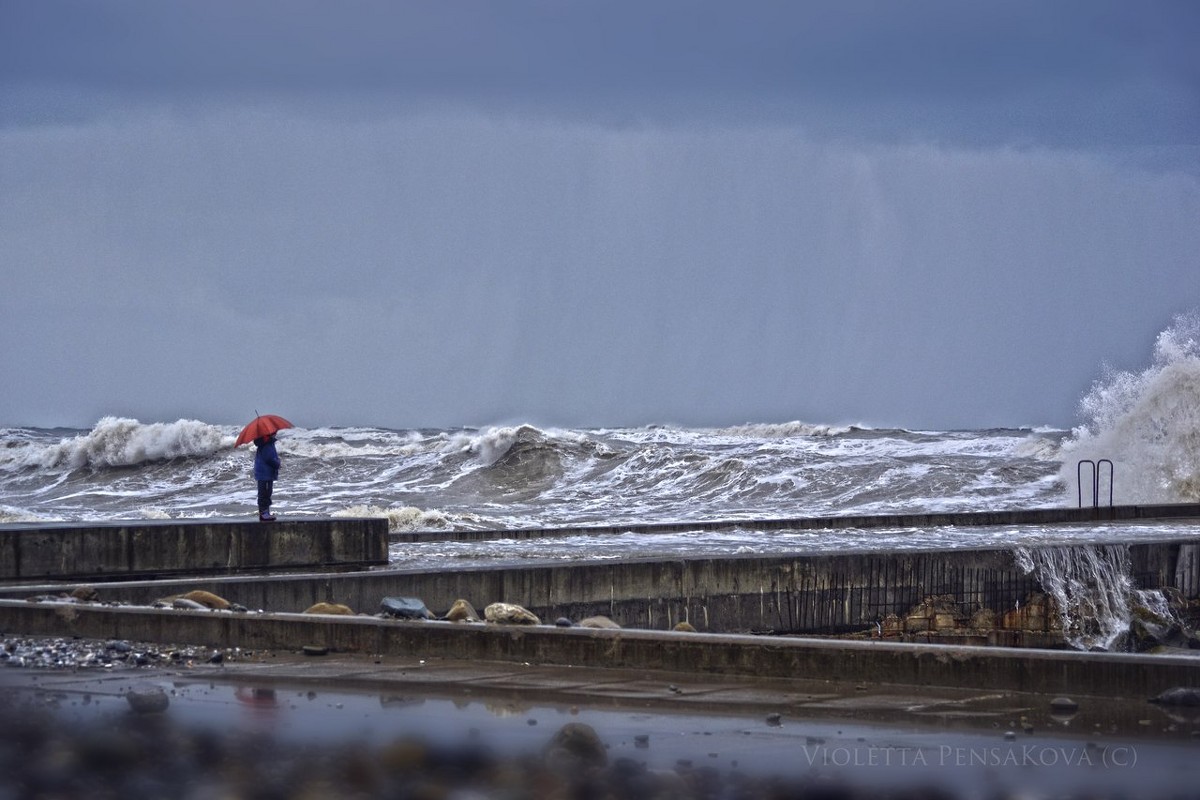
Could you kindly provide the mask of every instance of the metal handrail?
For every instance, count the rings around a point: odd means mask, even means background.
[[[1108,507],[1113,507],[1113,488],[1115,476],[1115,468],[1111,459],[1103,458],[1096,461],[1089,459],[1082,459],[1077,464],[1077,489],[1078,507],[1083,508],[1082,477],[1082,469],[1084,464],[1090,465],[1092,480],[1092,507],[1099,508],[1100,492],[1101,466],[1107,464],[1109,473],[1108,488]]]

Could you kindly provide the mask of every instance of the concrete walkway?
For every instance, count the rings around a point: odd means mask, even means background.
[[[901,787],[942,789],[941,797],[971,797],[984,788],[1032,797],[1154,796],[1190,789],[1198,725],[1193,709],[1167,709],[1139,699],[1080,699],[1077,712],[1056,712],[1049,696],[1030,693],[928,688],[912,689],[807,679],[776,680],[671,672],[361,655],[305,656],[288,652],[258,651],[229,655],[224,664],[186,664],[174,669],[0,670],[0,693],[51,705],[61,717],[85,726],[87,719],[130,713],[124,694],[158,688],[170,693],[169,719],[187,731],[235,729],[285,743],[282,752],[300,752],[299,745],[326,741],[331,749],[359,740],[381,746],[396,740],[480,747],[494,756],[521,758],[540,753],[563,725],[581,722],[595,730],[611,762],[624,759],[665,771],[713,770],[712,775],[774,776],[871,793]]]

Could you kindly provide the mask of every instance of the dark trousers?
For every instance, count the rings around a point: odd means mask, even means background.
[[[273,481],[269,480],[257,480],[258,491],[257,498],[258,509],[260,514],[264,514],[268,513],[272,503]]]

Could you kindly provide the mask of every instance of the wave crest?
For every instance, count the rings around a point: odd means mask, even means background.
[[[528,424],[516,426],[494,427],[474,433],[461,433],[452,439],[450,445],[452,449],[474,456],[478,461],[487,466],[496,465],[520,453],[538,449],[557,452],[590,451],[597,455],[604,455],[611,451],[604,444],[594,441],[582,433],[564,430],[543,430]]]
[[[1155,344],[1153,364],[1139,374],[1108,369],[1079,403],[1085,422],[1073,431],[1071,440],[1064,445],[1061,478],[1073,499],[1077,496],[1076,464],[1080,460],[1109,458],[1114,464],[1113,499],[1118,504],[1200,502],[1200,311],[1176,317],[1171,327],[1159,334]]]
[[[428,510],[410,506],[385,508],[377,505],[356,505],[331,513],[335,517],[380,517],[388,519],[388,528],[390,532],[437,530],[445,530],[457,528],[457,516],[436,509]]]
[[[793,421],[785,423],[754,423],[724,428],[719,432],[731,435],[768,438],[811,437],[834,437],[843,435],[855,430],[863,430],[866,426],[839,426],[833,425],[811,424],[798,421]]]
[[[8,469],[36,468],[49,469],[66,469],[128,467],[144,463],[190,457],[206,457],[233,446],[234,437],[220,427],[194,420],[179,420],[175,422],[143,424],[137,420],[110,416],[101,419],[92,430],[84,434],[49,444],[30,443],[9,453],[2,466]]]

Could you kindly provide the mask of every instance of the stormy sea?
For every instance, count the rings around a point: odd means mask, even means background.
[[[1043,428],[930,431],[788,422],[705,428],[671,427],[558,429],[522,424],[477,428],[400,430],[370,427],[305,427],[302,419],[278,437],[283,470],[274,495],[279,516],[384,516],[393,531],[518,528],[774,519],[915,512],[963,512],[1076,506],[1093,502],[1089,472],[1083,492],[1077,484],[1080,461],[1111,460],[1111,498],[1114,504],[1200,502],[1200,314],[1183,315],[1159,335],[1149,364],[1141,372],[1106,371],[1080,401],[1081,424],[1071,430]],[[152,422],[116,417],[102,418],[89,430],[0,427],[0,523],[161,518],[253,517],[256,488],[250,474],[254,446],[233,447],[240,427],[195,420]],[[1161,537],[1168,525],[1123,524],[1119,526],[771,531],[731,528],[724,532],[621,535],[394,545],[392,562],[409,566],[485,562],[730,553],[806,552],[1080,542],[1125,541],[1141,536]],[[1109,475],[1105,470],[1102,502],[1108,503]]]

